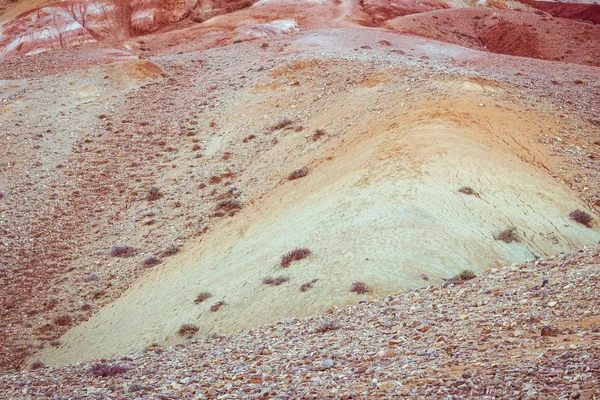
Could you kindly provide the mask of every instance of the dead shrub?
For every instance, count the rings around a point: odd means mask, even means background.
[[[184,324],[179,328],[178,333],[180,336],[185,337],[189,339],[193,337],[199,330],[199,329],[196,325],[192,324]]]
[[[55,324],[61,326],[66,326],[71,325],[72,321],[73,321],[71,316],[67,315],[62,315],[55,318],[54,321]]]
[[[147,194],[146,199],[149,201],[153,201],[157,200],[162,197],[162,193],[161,193],[159,188],[155,187],[152,187]]]
[[[194,304],[199,304],[203,302],[212,296],[210,293],[206,292],[201,292],[196,298],[194,302]]]
[[[298,248],[291,251],[283,256],[282,257],[280,263],[280,267],[286,268],[290,266],[292,262],[303,259],[309,256],[312,252],[307,248]]]
[[[29,368],[30,370],[34,370],[38,369],[43,368],[46,366],[42,361],[38,360],[36,360],[31,364]]]
[[[216,312],[218,311],[223,307],[227,305],[227,303],[223,301],[219,301],[211,306],[210,311],[211,312]]]
[[[479,195],[473,188],[466,186],[459,188],[458,192],[469,195],[479,196]]]
[[[236,211],[242,208],[242,205],[240,201],[235,199],[230,198],[221,201],[216,204],[215,209],[217,211],[225,212]]]
[[[174,245],[170,246],[160,254],[163,257],[168,257],[177,254],[179,251],[179,247],[178,247]]]
[[[154,256],[150,256],[143,261],[144,266],[147,267],[152,267],[161,263],[162,261],[161,259]]]
[[[263,283],[268,285],[277,286],[278,286],[290,280],[290,278],[285,276],[274,277],[267,277],[263,279]]]
[[[293,122],[292,120],[286,117],[281,117],[278,122],[271,126],[269,130],[274,131],[282,129],[292,124]]]
[[[126,258],[135,256],[136,252],[136,249],[130,246],[126,245],[123,245],[119,246],[115,246],[111,249],[110,254],[111,256],[116,257]]]
[[[312,288],[314,283],[315,284],[318,280],[319,279],[313,279],[312,281],[308,282],[305,283],[300,286],[300,290],[301,292],[305,292]]]
[[[312,136],[312,141],[316,141],[320,139],[320,138],[326,134],[326,131],[322,129],[317,129],[313,135]]]
[[[577,209],[579,210],[572,211],[569,215],[570,219],[589,228],[591,228],[593,219],[591,215],[588,213],[584,211]]]
[[[291,173],[290,174],[287,179],[289,180],[293,180],[301,178],[307,176],[309,172],[308,168],[305,166],[301,168],[295,170]]]
[[[464,281],[469,280],[476,278],[476,276],[474,272],[470,270],[462,270],[457,276],[457,278]]]
[[[336,321],[325,321],[315,326],[312,330],[312,332],[317,333],[324,333],[330,331],[337,330],[341,328],[341,325]]]
[[[493,236],[495,240],[497,240],[502,241],[506,243],[519,242],[520,240],[515,227],[511,227],[511,228],[506,229],[498,233]]]
[[[129,368],[123,365],[118,364],[112,365],[103,362],[99,363],[95,363],[91,365],[90,372],[97,377],[108,377],[120,374],[127,372]]]
[[[371,290],[366,283],[358,281],[353,283],[352,283],[350,291],[359,294],[363,294],[371,292]]]

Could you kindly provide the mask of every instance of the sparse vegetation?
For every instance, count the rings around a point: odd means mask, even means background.
[[[315,284],[318,280],[319,279],[313,279],[312,281],[308,282],[305,283],[300,286],[300,290],[301,292],[305,292],[312,288],[314,283]]]
[[[288,176],[288,180],[293,180],[301,178],[307,176],[309,172],[308,168],[305,166],[303,167],[295,170]]]
[[[143,261],[144,266],[147,267],[152,267],[161,263],[162,261],[161,259],[154,256],[150,256]]]
[[[226,199],[219,202],[217,204],[215,207],[216,212],[217,211],[226,212],[236,211],[242,208],[242,204],[239,200],[230,198],[231,199]]]
[[[458,279],[465,281],[468,280],[474,279],[476,276],[474,272],[470,270],[463,270],[457,275]]]
[[[506,229],[494,235],[494,239],[497,240],[502,241],[506,243],[519,242],[520,240],[515,227],[511,227],[511,228]]]
[[[464,186],[458,189],[459,192],[464,194],[478,196],[478,194],[473,188],[466,186]]]
[[[136,252],[137,252],[136,249],[130,246],[126,245],[123,245],[119,246],[115,246],[111,249],[110,254],[111,256],[125,258],[135,256]]]
[[[350,291],[359,294],[363,294],[371,292],[371,290],[366,283],[358,281],[353,283],[352,283]]]
[[[212,296],[210,293],[206,292],[201,292],[196,298],[194,302],[194,304],[199,304],[203,302]]]
[[[157,200],[162,197],[162,193],[161,193],[159,188],[155,187],[152,187],[147,194],[146,199],[149,201],[153,201]]]
[[[66,326],[71,325],[72,321],[72,317],[68,315],[60,315],[54,319],[54,323],[57,325],[62,326]]]
[[[290,280],[290,278],[285,276],[274,277],[267,277],[263,279],[263,283],[268,285],[277,286],[278,286]]]
[[[307,248],[298,248],[292,251],[291,251],[283,256],[280,262],[280,267],[286,268],[290,266],[292,262],[303,259],[309,256],[312,252]]]
[[[569,215],[570,219],[589,228],[591,228],[593,219],[591,215],[588,213],[584,211],[580,210],[574,210],[576,211],[572,211]]]
[[[421,273],[421,278],[425,281],[429,281],[430,278],[429,277],[427,274],[423,273],[422,275]]]
[[[118,364],[112,365],[102,362],[100,363],[95,363],[91,365],[90,372],[94,375],[100,377],[108,377],[120,374],[127,372],[129,368],[123,365]]]
[[[210,311],[211,312],[216,312],[218,311],[223,307],[227,305],[227,303],[223,301],[219,301],[211,306]]]
[[[320,138],[326,134],[326,131],[322,129],[316,129],[314,134],[312,136],[312,141],[316,141],[320,139]]]
[[[188,338],[188,339],[193,337],[199,330],[199,329],[196,325],[192,324],[184,324],[179,328],[178,333],[180,336]]]

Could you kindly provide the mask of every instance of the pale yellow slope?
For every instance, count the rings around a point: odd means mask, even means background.
[[[372,289],[374,298],[427,284],[421,276],[426,273],[432,282],[439,282],[469,268],[476,272],[578,247],[600,239],[600,233],[569,221],[569,211],[584,207],[574,194],[546,173],[547,154],[536,142],[536,127],[553,123],[504,100],[502,108],[491,104],[490,92],[503,90],[466,81],[432,82],[415,96],[402,78],[393,71],[387,76],[372,74],[357,91],[328,96],[315,105],[289,93],[295,88],[286,86],[267,94],[257,89],[252,94],[240,95],[237,111],[260,117],[278,103],[286,110],[290,101],[306,109],[310,119],[334,134],[315,152],[305,153],[307,147],[316,145],[301,136],[281,135],[280,146],[260,156],[255,166],[246,172],[248,180],[267,169],[275,174],[307,163],[312,171],[307,177],[293,181],[283,180],[276,188],[196,242],[186,246],[184,252],[144,276],[132,289],[85,323],[72,329],[61,340],[63,347],[44,349],[34,357],[51,364],[73,363],[136,351],[154,342],[170,344],[183,340],[176,333],[182,323],[194,323],[201,329],[197,336],[233,332],[286,318],[320,312],[332,306],[354,303],[364,297],[348,292],[353,281],[365,281]],[[314,254],[284,270],[278,266],[281,255],[297,247],[309,247]],[[509,244],[494,240],[493,233],[515,226],[523,241]],[[289,276],[292,280],[276,288],[262,284],[264,276]],[[213,297],[198,306],[193,303],[197,293],[210,291]],[[457,193],[463,185],[477,190],[479,197]],[[312,290],[299,292],[300,284],[318,279]],[[209,312],[210,306],[220,300],[229,304],[217,312]],[[234,138],[223,136],[217,144],[225,149]],[[284,75],[296,73],[297,68],[279,71]]]

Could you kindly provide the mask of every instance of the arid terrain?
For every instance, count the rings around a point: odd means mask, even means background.
[[[375,397],[600,398],[600,217],[600,45],[599,6],[593,4],[510,2],[292,0],[165,2],[90,1],[54,3],[24,0],[0,3],[0,359],[0,398],[362,398]]]

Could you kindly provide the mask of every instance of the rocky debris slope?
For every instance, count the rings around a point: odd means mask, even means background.
[[[0,398],[32,399],[45,397],[94,398],[234,398],[338,398],[416,396],[439,398],[443,396],[494,398],[594,398],[600,394],[600,270],[600,245],[592,245],[578,251],[489,271],[472,280],[452,280],[441,286],[431,286],[342,309],[331,309],[325,314],[308,318],[288,320],[274,325],[229,336],[216,336],[168,349],[152,346],[141,352],[117,359],[57,368],[44,367],[38,363],[35,371],[0,375]]]

